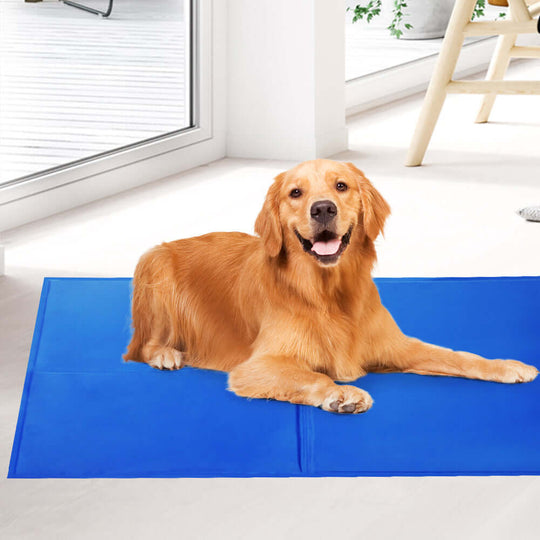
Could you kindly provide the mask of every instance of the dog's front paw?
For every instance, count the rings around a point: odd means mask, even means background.
[[[498,382],[507,383],[520,383],[529,382],[535,379],[539,373],[537,368],[533,366],[525,364],[519,361],[513,360],[497,360],[500,367],[500,379],[497,379]]]
[[[339,413],[355,414],[364,412],[371,408],[373,400],[367,392],[354,386],[348,385],[336,386],[325,398],[321,406],[321,408],[327,411]]]
[[[175,370],[180,369],[183,365],[183,353],[173,348],[167,347],[161,347],[156,349],[149,361],[148,364],[153,367],[162,370]]]

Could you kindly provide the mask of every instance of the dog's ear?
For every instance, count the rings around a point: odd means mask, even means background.
[[[260,236],[267,251],[271,257],[276,257],[280,253],[283,243],[283,233],[279,213],[279,199],[280,189],[285,173],[282,173],[276,177],[273,183],[268,190],[263,207],[258,216],[255,223],[255,232]]]
[[[348,167],[355,175],[359,184],[362,207],[360,214],[360,219],[363,224],[366,235],[373,241],[376,239],[379,234],[383,231],[385,222],[391,211],[390,207],[382,196],[358,168],[351,163],[345,163]]]

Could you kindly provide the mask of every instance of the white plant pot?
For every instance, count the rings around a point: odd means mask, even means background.
[[[449,22],[455,0],[407,0],[407,6],[404,10],[404,15],[403,23],[411,24],[412,28],[410,30],[403,28],[403,34],[400,39],[430,39],[443,37]]]

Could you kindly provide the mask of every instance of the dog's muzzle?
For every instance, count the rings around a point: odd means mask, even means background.
[[[353,228],[352,225],[346,234],[340,238],[336,233],[326,229],[316,234],[312,241],[303,237],[295,229],[295,233],[305,251],[316,258],[321,264],[332,264],[336,263],[349,244]]]

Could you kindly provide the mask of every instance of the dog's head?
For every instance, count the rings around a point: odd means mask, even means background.
[[[277,257],[285,246],[287,251],[302,250],[322,266],[336,265],[348,247],[353,234],[358,234],[373,241],[382,230],[390,209],[383,197],[353,164],[324,160],[315,160],[302,163],[294,168],[279,175],[269,189],[264,205],[256,221],[255,230],[260,236],[270,257]]]

